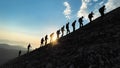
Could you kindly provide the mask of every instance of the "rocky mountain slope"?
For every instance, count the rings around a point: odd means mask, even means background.
[[[75,31],[59,39],[57,44],[49,44],[33,51],[20,57],[14,59],[1,66],[0,67],[1,68],[120,68],[120,7],[118,7],[118,8],[106,14],[105,15],[104,17],[100,17],[96,19],[92,22],[86,25],[82,28]]]

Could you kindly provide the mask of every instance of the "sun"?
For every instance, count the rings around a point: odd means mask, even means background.
[[[55,35],[52,39],[52,43],[53,45],[57,45],[58,44],[57,37]]]
[[[56,41],[56,37],[54,36],[52,40],[53,40],[54,43]]]

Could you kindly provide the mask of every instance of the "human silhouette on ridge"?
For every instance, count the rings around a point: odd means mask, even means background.
[[[21,56],[21,50],[19,50],[18,57]]]
[[[60,32],[60,28],[59,31],[58,29],[56,33],[57,35],[57,39],[59,39]]]
[[[75,31],[75,28],[76,20],[72,23],[73,31]]]
[[[27,53],[29,53],[31,45],[30,42],[27,48],[28,49]]]
[[[43,47],[44,42],[44,38],[41,38],[41,44]]]
[[[88,16],[90,22],[92,22],[92,20],[94,13],[92,11]]]
[[[104,5],[99,9],[99,14],[100,12],[101,16],[104,16],[104,12],[106,9],[105,10],[105,5]]]
[[[71,33],[70,32],[69,27],[69,21],[66,25],[67,34]]]
[[[65,27],[64,25],[61,29],[62,35],[61,36],[63,37],[65,29],[64,31],[64,27]]]
[[[83,17],[80,17],[78,21],[79,23],[79,28],[83,27],[83,18],[85,17],[81,16]]]
[[[46,35],[45,38],[45,45],[47,45],[48,35]]]

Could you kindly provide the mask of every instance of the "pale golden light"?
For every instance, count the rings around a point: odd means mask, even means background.
[[[55,35],[52,39],[52,43],[53,45],[57,45],[58,44],[56,36]]]
[[[56,41],[56,37],[54,35],[53,40],[53,42]]]
[[[55,31],[56,28],[51,28],[50,30],[50,27],[47,31],[47,28],[45,32],[44,30],[43,36],[42,33],[39,37],[39,35],[32,35],[24,33],[12,31],[7,29],[1,29],[0,27],[0,40],[9,40],[7,41],[6,41],[2,42],[4,41],[0,42],[1,43],[6,43],[12,45],[18,45],[22,46],[26,48],[29,43],[31,44],[33,50],[34,49],[40,47],[40,37],[44,36],[43,37],[43,39],[45,34],[49,35],[50,33],[48,31]],[[56,35],[55,33],[52,39],[52,42],[55,46],[57,44]],[[51,40],[48,40],[48,44],[50,41]],[[48,33],[45,33],[46,31]],[[50,39],[49,37],[48,39]]]
[[[14,45],[20,45],[26,48],[29,43],[31,43],[33,49],[34,48],[39,47],[39,38],[35,36],[27,35],[22,33],[18,33],[6,30],[1,30],[0,33],[0,39],[8,40],[11,42],[6,42],[7,44]]]

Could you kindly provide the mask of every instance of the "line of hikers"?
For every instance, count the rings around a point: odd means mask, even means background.
[[[60,27],[62,28],[56,31],[57,39],[59,39],[60,34],[60,30],[62,34],[61,37],[63,37],[65,29],[64,30],[65,26],[63,24],[63,27]],[[82,28],[83,26],[83,19],[84,17],[83,16],[78,19],[79,24],[79,28]],[[102,15],[100,16],[104,16],[105,6],[104,4],[99,10],[99,13]],[[43,45],[45,41],[45,46],[47,44],[48,36],[49,35],[46,35],[44,40],[44,38],[41,39],[41,45]],[[92,20],[94,13],[92,11],[88,16],[90,22],[91,24]],[[66,32],[67,30],[66,34],[69,34],[70,33],[69,26],[69,21],[66,25]],[[50,36],[50,43],[53,41],[54,33],[51,33]],[[73,33],[75,30],[75,28],[76,20],[72,23]]]
[[[57,39],[61,38],[59,37],[60,33],[60,30],[62,34],[61,37],[65,36],[64,35],[65,27],[63,24],[63,27],[60,27],[62,28],[56,31]],[[45,38],[41,38],[41,43],[42,47],[44,44],[44,42],[46,46],[48,42],[48,35],[46,35]],[[99,12],[102,18],[104,16],[105,6],[104,4],[99,10]],[[82,28],[83,26],[83,19],[84,17],[83,16],[78,19],[79,24],[79,28]],[[94,13],[92,11],[88,16],[90,22],[91,24],[92,20]],[[69,21],[66,25],[66,32],[67,30],[66,34],[69,34],[70,33],[69,26]],[[51,33],[50,36],[50,43],[53,42],[54,33]],[[72,23],[73,31],[74,33],[75,29],[76,20]],[[30,43],[27,48],[27,52],[28,54],[31,46],[31,45]],[[21,54],[21,51],[20,49],[18,56],[22,55]]]

